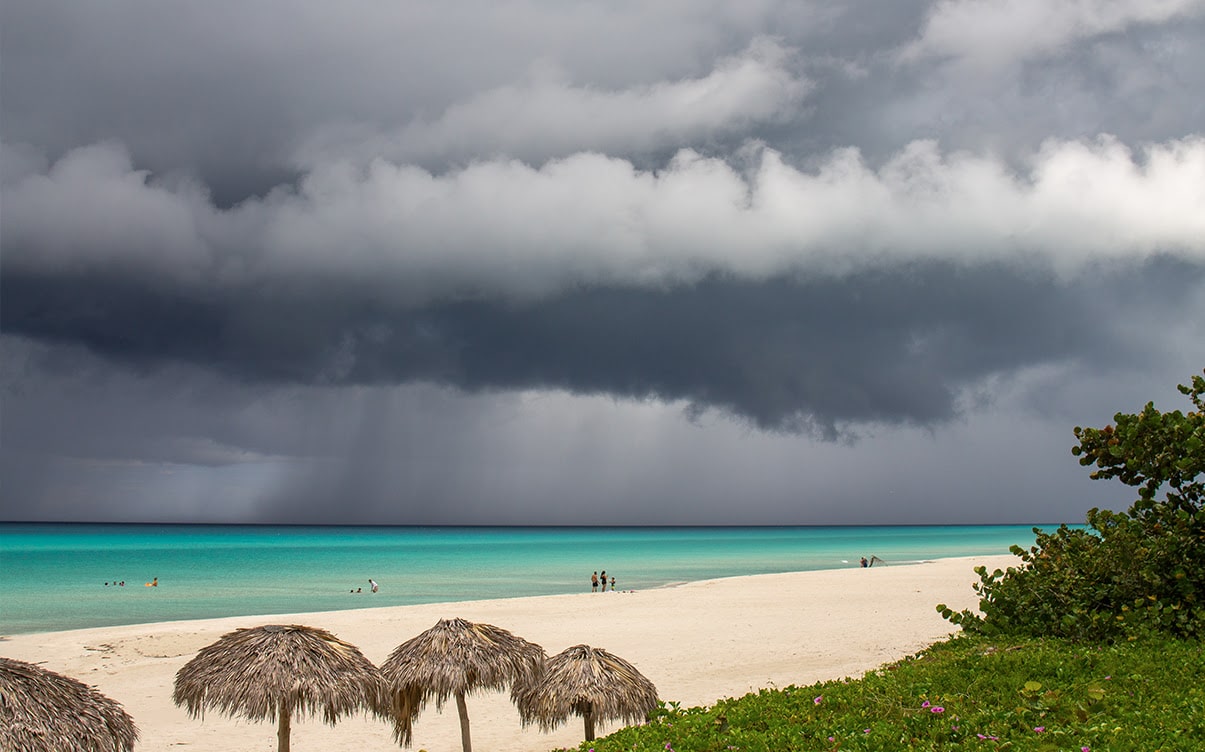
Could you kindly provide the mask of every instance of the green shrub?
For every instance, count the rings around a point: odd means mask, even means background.
[[[974,586],[981,599],[979,613],[937,606],[943,616],[970,632],[989,634],[1057,635],[1078,639],[1113,639],[1153,632],[1185,637],[1205,636],[1205,515],[1202,476],[1205,472],[1205,379],[1198,377],[1179,390],[1192,401],[1196,411],[1161,413],[1149,402],[1140,414],[1115,414],[1115,424],[1101,429],[1075,428],[1079,445],[1072,450],[1083,466],[1094,465],[1093,478],[1116,478],[1139,489],[1139,497],[1125,514],[1094,509],[1087,516],[1089,530],[1072,530],[1063,525],[1051,534],[1035,529],[1036,543],[1028,550],[1012,547],[1022,565],[992,572],[978,568],[980,582]],[[1164,499],[1155,498],[1160,489],[1166,490]]]

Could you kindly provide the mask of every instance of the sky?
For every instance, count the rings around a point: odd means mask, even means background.
[[[158,0],[4,0],[0,15],[0,520],[361,524],[950,524],[1082,522],[1089,508],[1125,509],[1136,495],[1114,481],[1092,482],[1070,453],[1075,425],[1104,426],[1117,411],[1188,408],[1175,388],[1205,368],[1205,0],[613,0],[464,0],[452,4],[391,0],[214,0],[166,5]]]

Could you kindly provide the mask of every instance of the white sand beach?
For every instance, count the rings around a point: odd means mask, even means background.
[[[589,593],[322,613],[175,622],[13,636],[0,641],[0,655],[32,662],[92,684],[125,707],[142,732],[137,751],[164,752],[186,749],[231,752],[275,750],[275,726],[212,714],[195,721],[170,701],[175,673],[201,648],[233,629],[275,623],[320,626],[359,647],[368,658],[379,665],[397,645],[434,625],[439,619],[455,617],[493,624],[543,646],[550,656],[577,643],[601,647],[631,662],[658,687],[660,698],[694,706],[764,688],[855,676],[913,653],[955,631],[934,610],[939,601],[958,609],[976,606],[974,565],[1005,568],[1018,562],[1014,556],[942,559],[928,563],[727,578],[639,592]],[[522,725],[505,692],[470,696],[468,703],[474,748],[496,752],[533,752],[574,746],[583,740],[581,722],[574,718],[549,734]],[[330,728],[317,719],[293,721],[292,749],[298,752],[336,750],[385,750],[397,748],[386,723],[357,715]],[[412,749],[436,751],[461,749],[454,701],[438,712],[431,706],[415,722]],[[603,724],[599,736],[615,730],[614,724]]]

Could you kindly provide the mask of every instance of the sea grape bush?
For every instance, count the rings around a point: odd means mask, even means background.
[[[988,634],[1054,635],[1083,640],[1130,638],[1150,632],[1197,638],[1205,636],[1205,387],[1205,378],[1195,375],[1190,385],[1178,386],[1196,408],[1187,412],[1160,412],[1149,402],[1139,414],[1116,413],[1113,424],[1100,429],[1075,427],[1074,434],[1080,443],[1071,450],[1083,466],[1093,466],[1092,479],[1114,478],[1138,489],[1138,500],[1124,513],[1093,509],[1087,515],[1088,530],[1061,527],[1049,534],[1035,528],[1036,542],[1028,551],[1015,546],[1011,551],[1021,559],[1021,566],[990,572],[977,567],[980,582],[973,587],[980,596],[980,612],[956,612],[941,604],[937,610],[967,631]]]

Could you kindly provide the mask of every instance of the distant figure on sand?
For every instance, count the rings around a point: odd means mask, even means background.
[[[592,588],[592,592],[597,592],[599,585],[599,578],[598,573],[596,570],[592,575],[591,580]]]
[[[616,580],[614,576],[612,576],[610,580],[610,587],[612,592],[615,592]]]
[[[369,578],[368,582],[370,583],[371,593],[377,593],[379,588],[378,584],[374,580]]]
[[[869,566],[868,561],[863,555],[860,560],[861,567],[866,568]]]
[[[602,588],[602,592],[606,592],[607,588],[607,577],[606,572],[607,571],[603,570],[600,577]]]

